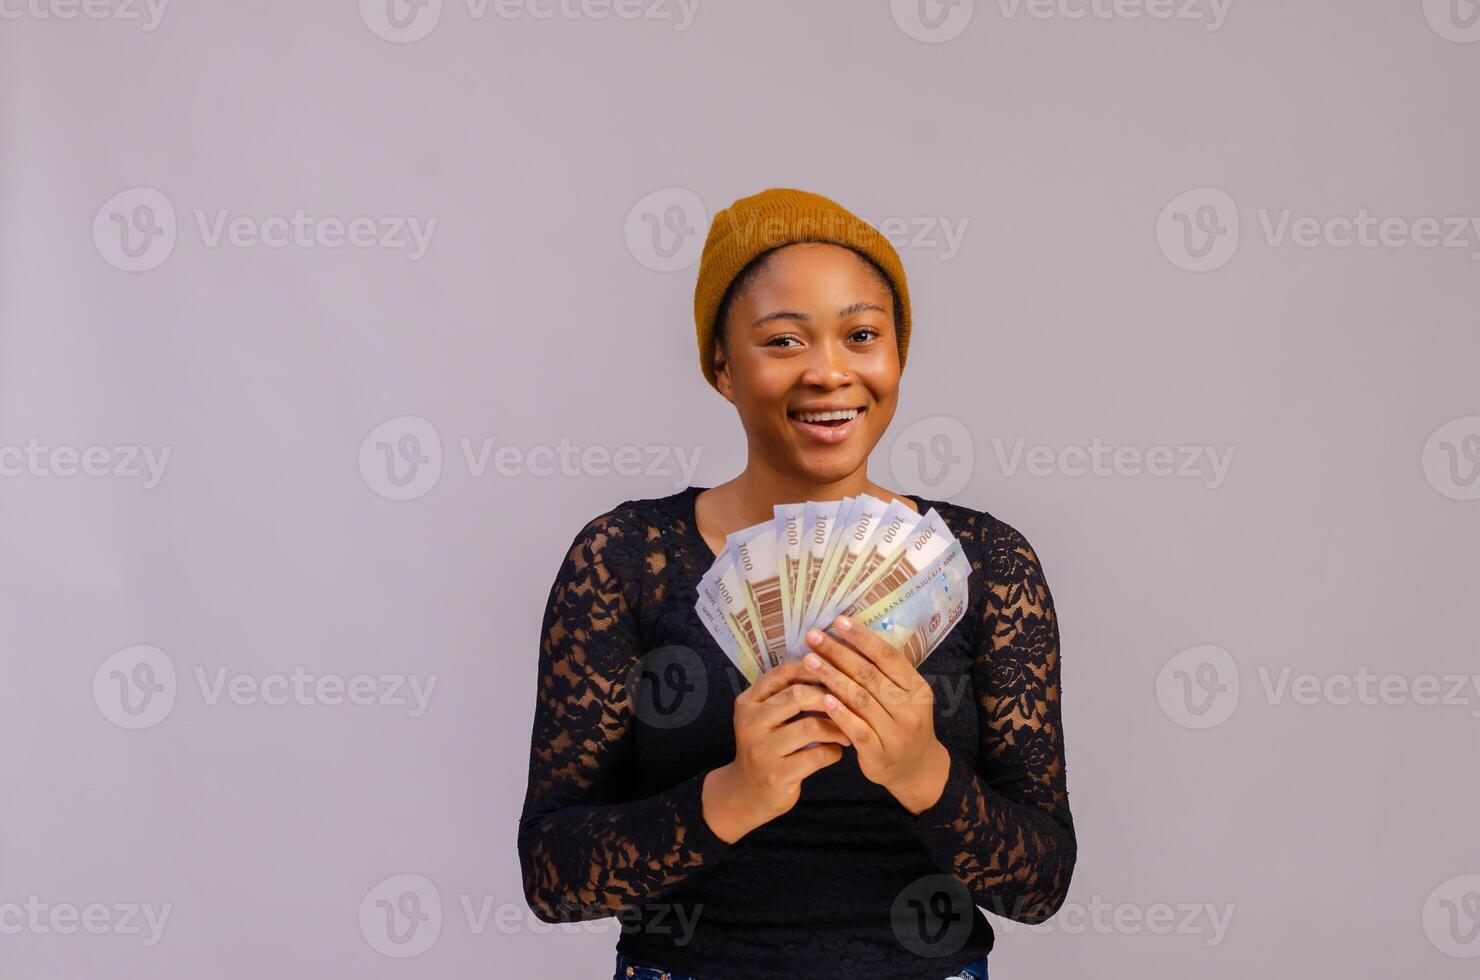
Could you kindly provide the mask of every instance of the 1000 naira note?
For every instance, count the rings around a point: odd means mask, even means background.
[[[845,614],[885,638],[918,666],[964,616],[971,565],[943,518],[933,507],[922,515],[901,500],[886,502],[866,494],[835,501],[809,501],[775,505],[772,520],[728,534],[725,548],[699,583],[695,609],[707,631],[747,680],[753,682],[760,674],[807,652],[804,636],[811,628],[828,628],[837,615]]]

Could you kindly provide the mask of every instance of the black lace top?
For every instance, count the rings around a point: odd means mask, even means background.
[[[629,500],[592,520],[577,534],[554,580],[543,622],[527,792],[517,834],[526,900],[541,919],[554,922],[618,916],[622,932],[616,947],[632,961],[705,978],[852,977],[939,979],[991,950],[994,932],[976,906],[1025,924],[1043,921],[1063,904],[1078,852],[1067,796],[1060,710],[1059,637],[1053,601],[1037,556],[1021,533],[982,510],[911,496],[922,514],[934,506],[960,541],[972,566],[967,615],[919,668],[935,691],[935,732],[952,756],[947,783],[937,804],[915,816],[860,772],[854,750],[805,779],[795,808],[727,845],[702,817],[701,794],[705,773],[734,759],[733,700],[747,683],[703,627],[694,609],[697,582],[716,557],[696,527],[694,501],[704,487],[691,487],[667,497]]]

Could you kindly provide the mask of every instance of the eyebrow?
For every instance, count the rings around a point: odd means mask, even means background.
[[[779,310],[763,315],[753,324],[753,328],[761,326],[773,320],[780,319],[788,319],[797,320],[805,323],[810,322],[810,318],[807,314],[795,311]],[[837,314],[840,319],[865,311],[888,312],[873,302],[859,301],[843,308]]]

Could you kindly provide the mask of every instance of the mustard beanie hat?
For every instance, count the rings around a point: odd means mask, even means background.
[[[827,197],[795,189],[774,187],[740,199],[714,216],[701,256],[694,299],[700,366],[707,381],[718,390],[712,357],[718,307],[732,281],[752,259],[773,247],[803,241],[823,241],[843,246],[872,258],[892,281],[899,306],[897,341],[901,371],[905,362],[911,326],[910,303],[904,267],[894,247],[878,230]]]

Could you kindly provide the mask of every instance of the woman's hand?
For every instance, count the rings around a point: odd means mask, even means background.
[[[847,735],[825,713],[792,719],[809,706],[817,707],[822,696],[801,660],[789,661],[764,673],[735,699],[733,718],[737,755],[732,762],[709,772],[703,784],[703,808],[705,820],[720,838],[731,844],[751,830],[792,809],[799,798],[801,781],[812,773],[840,759],[843,745],[851,744]]]
[[[830,693],[821,696],[819,705],[850,739],[857,752],[860,769],[866,777],[888,789],[911,814],[918,814],[935,803],[943,791],[949,771],[950,755],[934,732],[934,692],[905,654],[877,634],[841,615],[831,624],[846,643],[818,630],[809,630],[805,641],[816,651],[803,658],[807,675],[820,680]]]

